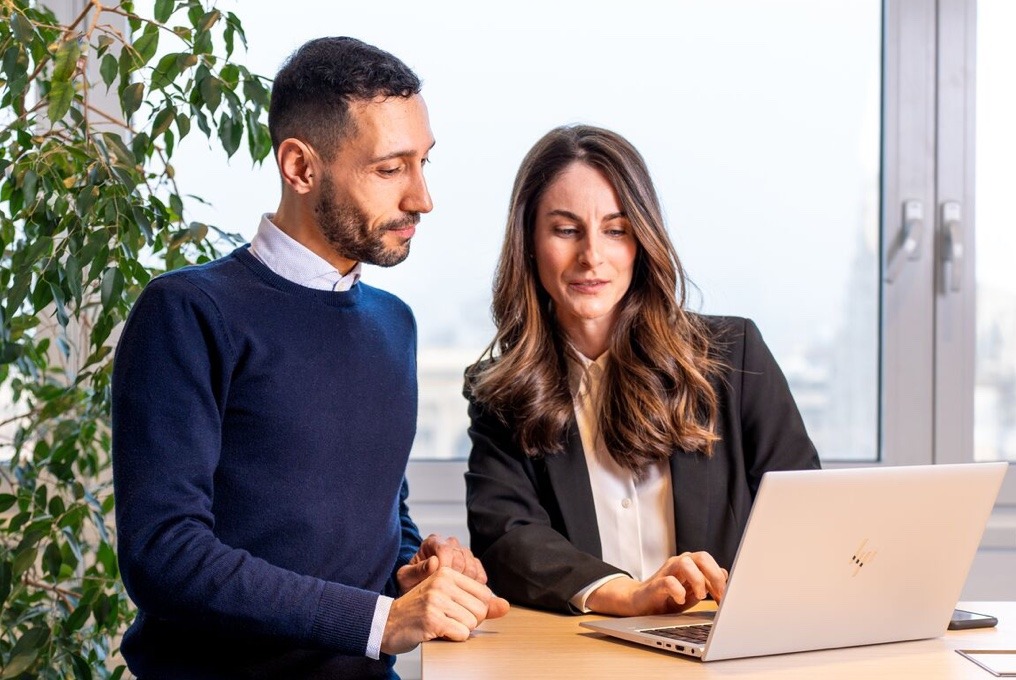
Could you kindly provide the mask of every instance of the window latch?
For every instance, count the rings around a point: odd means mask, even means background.
[[[906,200],[903,205],[903,217],[899,236],[891,247],[885,279],[886,283],[892,283],[898,279],[906,262],[919,260],[920,256],[920,246],[924,228],[923,204],[917,200]]]
[[[960,291],[963,272],[963,265],[964,253],[960,203],[955,201],[947,201],[941,205],[941,226],[940,230],[941,238],[942,290],[944,294]]]

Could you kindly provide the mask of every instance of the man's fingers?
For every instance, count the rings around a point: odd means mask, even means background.
[[[413,575],[419,580],[423,580],[433,573],[436,572],[439,567],[439,562],[436,557],[432,556],[411,566],[414,572]]]
[[[487,604],[487,619],[499,618],[507,614],[510,609],[510,604],[506,599],[496,596],[494,596]]]

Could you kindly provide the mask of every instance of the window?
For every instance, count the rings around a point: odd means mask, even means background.
[[[408,261],[387,271],[369,267],[364,280],[400,294],[416,311],[420,336],[421,434],[414,449],[414,459],[462,459],[468,452],[466,408],[461,393],[463,369],[477,359],[493,334],[489,313],[491,279],[500,246],[511,184],[520,160],[532,143],[553,126],[581,121],[611,128],[627,136],[646,157],[662,198],[672,236],[697,289],[691,304],[702,312],[754,317],[788,376],[819,450],[825,458],[875,461],[878,457],[879,284],[880,4],[879,0],[725,2],[637,3],[621,15],[611,2],[582,3],[582,11],[561,3],[514,7],[487,24],[477,17],[464,22],[461,3],[334,6],[305,0],[299,12],[281,14],[249,3],[238,10],[252,45],[249,67],[271,76],[289,51],[322,30],[306,16],[335,16],[333,32],[354,35],[394,52],[421,75],[437,142],[428,174],[436,210],[424,217]],[[251,173],[239,155],[229,168],[211,165],[196,143],[178,161],[178,179],[214,204],[204,219],[251,238],[261,211],[273,211],[279,187],[273,163]]]
[[[1016,49],[1011,37],[1016,31],[1016,4],[1002,0],[979,0],[977,23],[976,168],[977,229],[976,234],[976,371],[974,399],[974,453],[977,460],[1006,460],[1016,462],[1016,281],[1012,274],[1016,252],[1016,230],[1012,230],[1011,190],[1016,184],[1016,169],[1012,162],[1016,152]]]

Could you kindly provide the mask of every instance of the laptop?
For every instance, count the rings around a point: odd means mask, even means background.
[[[732,568],[725,595],[716,611],[589,621],[580,625],[603,634],[708,661],[937,637],[945,633],[1009,464],[1003,462],[769,472],[764,475]]]

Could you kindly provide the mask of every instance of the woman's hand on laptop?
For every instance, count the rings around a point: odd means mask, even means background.
[[[627,576],[610,580],[590,594],[585,605],[595,612],[624,616],[648,615],[681,612],[693,606],[710,595],[717,601],[721,600],[725,591],[728,574],[727,570],[720,567],[709,553],[701,551],[692,553],[687,552],[668,559],[657,572],[644,581],[638,581]]]

